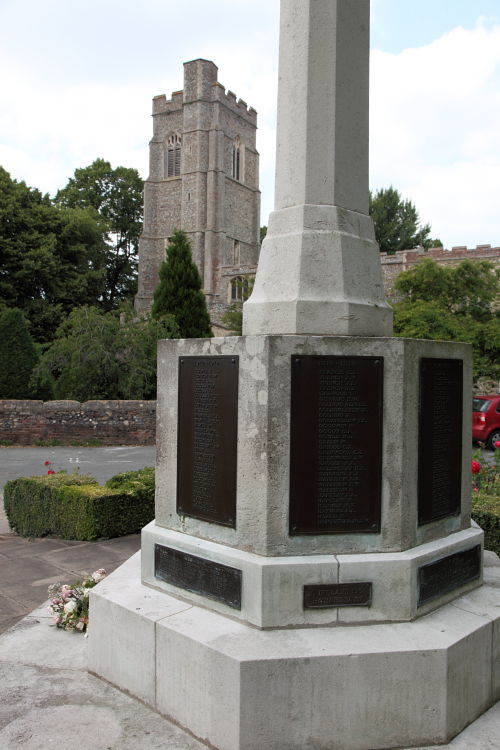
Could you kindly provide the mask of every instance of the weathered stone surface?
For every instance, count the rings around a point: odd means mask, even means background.
[[[104,445],[149,445],[155,443],[156,421],[156,401],[120,401],[116,400],[79,402],[69,401],[0,400],[0,440],[13,445],[31,445],[41,442],[54,440],[61,444],[84,443],[95,439]]]
[[[112,611],[95,631],[89,631],[89,652],[104,652],[112,642],[126,637],[130,643],[130,622],[122,617],[124,605],[138,624],[133,627],[136,653],[151,651],[152,643],[142,640],[144,633],[153,631],[140,625],[145,618],[155,623],[155,649],[156,698],[153,706],[220,750],[261,750],[264,746],[278,750],[302,750],[306,747],[328,748],[336,746],[351,750],[444,744],[489,707],[497,696],[498,628],[499,613],[492,586],[483,586],[413,623],[387,624],[352,627],[324,627],[262,631],[205,609],[182,604],[178,599],[163,593],[164,617],[158,609],[148,614],[143,602],[149,588],[139,584],[138,557],[105,579],[109,588],[98,587],[91,593],[91,620],[106,598]],[[106,678],[123,689],[134,691],[135,680],[122,681],[122,667],[113,659]],[[122,587],[127,588],[120,604],[116,599]]]
[[[246,336],[205,340],[161,341],[159,346],[158,419],[156,523],[160,526],[262,555],[342,554],[402,551],[470,527],[470,400],[471,366],[469,345],[448,342],[420,341],[399,338],[307,336]],[[383,400],[381,518],[381,533],[289,535],[290,413],[292,356],[374,356],[383,360],[384,378]],[[178,361],[181,356],[225,356],[239,356],[239,386],[237,460],[237,509],[236,528],[229,528],[177,514],[177,491]],[[417,515],[419,380],[419,362],[422,357],[455,358],[464,360],[464,385],[462,454],[463,458],[461,513],[419,527]]]
[[[281,6],[280,62],[278,106],[275,206],[263,245],[253,293],[244,306],[243,334],[321,334],[367,336],[388,336],[392,334],[392,312],[385,300],[378,247],[368,209],[369,0],[347,3],[342,0],[283,0]]]
[[[141,313],[150,309],[168,239],[176,228],[187,232],[192,245],[193,258],[199,269],[212,320],[217,323],[231,299],[231,280],[236,277],[254,275],[259,254],[260,204],[258,157],[256,146],[257,112],[217,82],[217,68],[212,61],[197,59],[184,64],[184,90],[173,93],[170,101],[163,95],[153,99],[153,137],[150,143],[150,174],[145,183],[145,209],[143,234],[140,239],[138,291],[135,301],[136,310]],[[168,140],[177,135],[182,141],[180,174],[170,175],[168,169]],[[233,148],[237,143],[239,147],[238,175],[233,174]]]

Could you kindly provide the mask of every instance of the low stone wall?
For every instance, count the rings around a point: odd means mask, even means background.
[[[156,410],[156,401],[119,401],[115,400],[79,402],[71,401],[0,400],[0,443],[16,445],[35,445],[39,443],[54,441],[64,445],[79,444],[96,441],[103,445],[147,445],[155,443]]]

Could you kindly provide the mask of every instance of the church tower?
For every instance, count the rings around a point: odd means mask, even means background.
[[[150,172],[144,188],[144,225],[139,247],[139,277],[135,307],[138,314],[151,310],[153,294],[158,282],[159,267],[165,258],[168,239],[177,228],[186,232],[191,243],[193,258],[198,267],[212,322],[217,328],[221,316],[229,303],[241,298],[248,278],[255,275],[259,252],[260,204],[258,154],[256,150],[257,113],[231,91],[226,91],[217,80],[217,68],[212,61],[198,59],[184,64],[184,89],[173,93],[170,100],[164,95],[153,98],[153,137],[150,143]]]

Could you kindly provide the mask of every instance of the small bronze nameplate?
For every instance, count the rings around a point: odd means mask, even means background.
[[[215,357],[181,357],[179,361],[178,414],[177,508],[179,514],[235,528],[236,522],[237,423],[238,405],[238,357],[219,356]]]
[[[418,568],[418,588],[419,592],[418,607],[422,605],[453,591],[464,585],[480,578],[481,572],[481,547],[478,545],[468,550],[454,554]]]
[[[350,583],[307,585],[303,587],[303,609],[320,608],[343,607],[367,607],[371,606],[372,600],[372,582],[356,582]]]
[[[161,545],[155,543],[155,577],[180,588],[190,591],[221,602],[235,609],[241,609],[242,571],[237,569]]]
[[[380,532],[381,496],[383,367],[383,357],[331,356],[292,356],[291,393],[290,502],[290,535],[316,534],[375,533]]]
[[[420,365],[419,453],[418,464],[418,513],[419,525],[424,525],[443,518],[459,514],[461,507],[463,386],[463,360],[445,359],[432,359],[422,358]]]

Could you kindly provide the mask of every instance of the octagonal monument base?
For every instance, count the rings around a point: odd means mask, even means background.
[[[500,613],[498,591],[500,568],[488,568],[486,584],[414,622],[378,625],[303,628],[262,631],[142,585],[139,552],[91,592],[91,627],[89,633],[89,669],[152,706],[219,750],[371,750],[446,743],[500,698]]]

